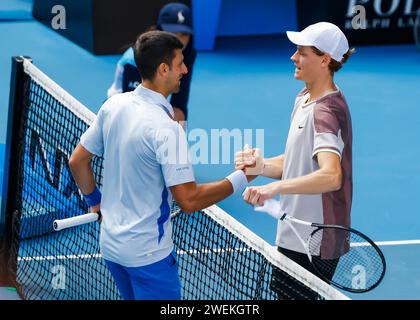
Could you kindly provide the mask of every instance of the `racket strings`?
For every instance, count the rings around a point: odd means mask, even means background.
[[[312,263],[320,276],[330,283],[347,290],[355,292],[364,292],[373,289],[381,280],[385,271],[385,267],[382,255],[377,247],[359,234],[345,229],[333,228],[318,229],[312,236],[309,242],[309,251],[312,256]],[[318,255],[321,251],[321,257]]]

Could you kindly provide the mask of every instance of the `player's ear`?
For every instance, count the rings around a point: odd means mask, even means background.
[[[166,63],[162,62],[163,63],[160,63],[157,69],[157,73],[162,76],[164,76],[168,73],[169,69],[169,67]]]
[[[332,58],[331,57],[329,54],[324,54],[323,57],[322,61],[322,65],[328,67],[330,63]]]

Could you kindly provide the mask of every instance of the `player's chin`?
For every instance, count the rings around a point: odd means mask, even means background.
[[[173,92],[174,93],[179,93],[180,89],[180,82],[174,87]]]

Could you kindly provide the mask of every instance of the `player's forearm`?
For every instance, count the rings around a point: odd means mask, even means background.
[[[279,155],[279,156],[271,158],[264,159],[264,170],[262,176],[275,179],[281,179],[283,173],[284,155]]]
[[[189,199],[184,202],[182,209],[187,212],[194,212],[208,207],[224,199],[233,193],[233,188],[231,184],[226,178],[220,181],[203,184],[198,184],[193,192],[189,195]]]
[[[92,193],[96,186],[96,183],[91,166],[91,161],[79,161],[71,158],[69,161],[69,166],[75,181],[82,193],[86,195]]]
[[[319,194],[338,190],[341,188],[341,184],[342,178],[341,173],[333,170],[320,169],[312,173],[298,178],[284,180],[277,182],[278,186],[278,194]]]

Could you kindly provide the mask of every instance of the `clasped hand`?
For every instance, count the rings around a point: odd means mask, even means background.
[[[235,154],[235,170],[245,170],[246,175],[262,175],[264,171],[264,160],[261,156],[259,148],[251,148],[247,145],[245,145],[244,149],[240,151]],[[264,201],[272,198],[279,193],[278,187],[278,183],[274,182],[266,185],[261,186],[257,186],[247,187],[243,193],[243,199],[248,203],[255,206],[260,206],[264,205]]]

